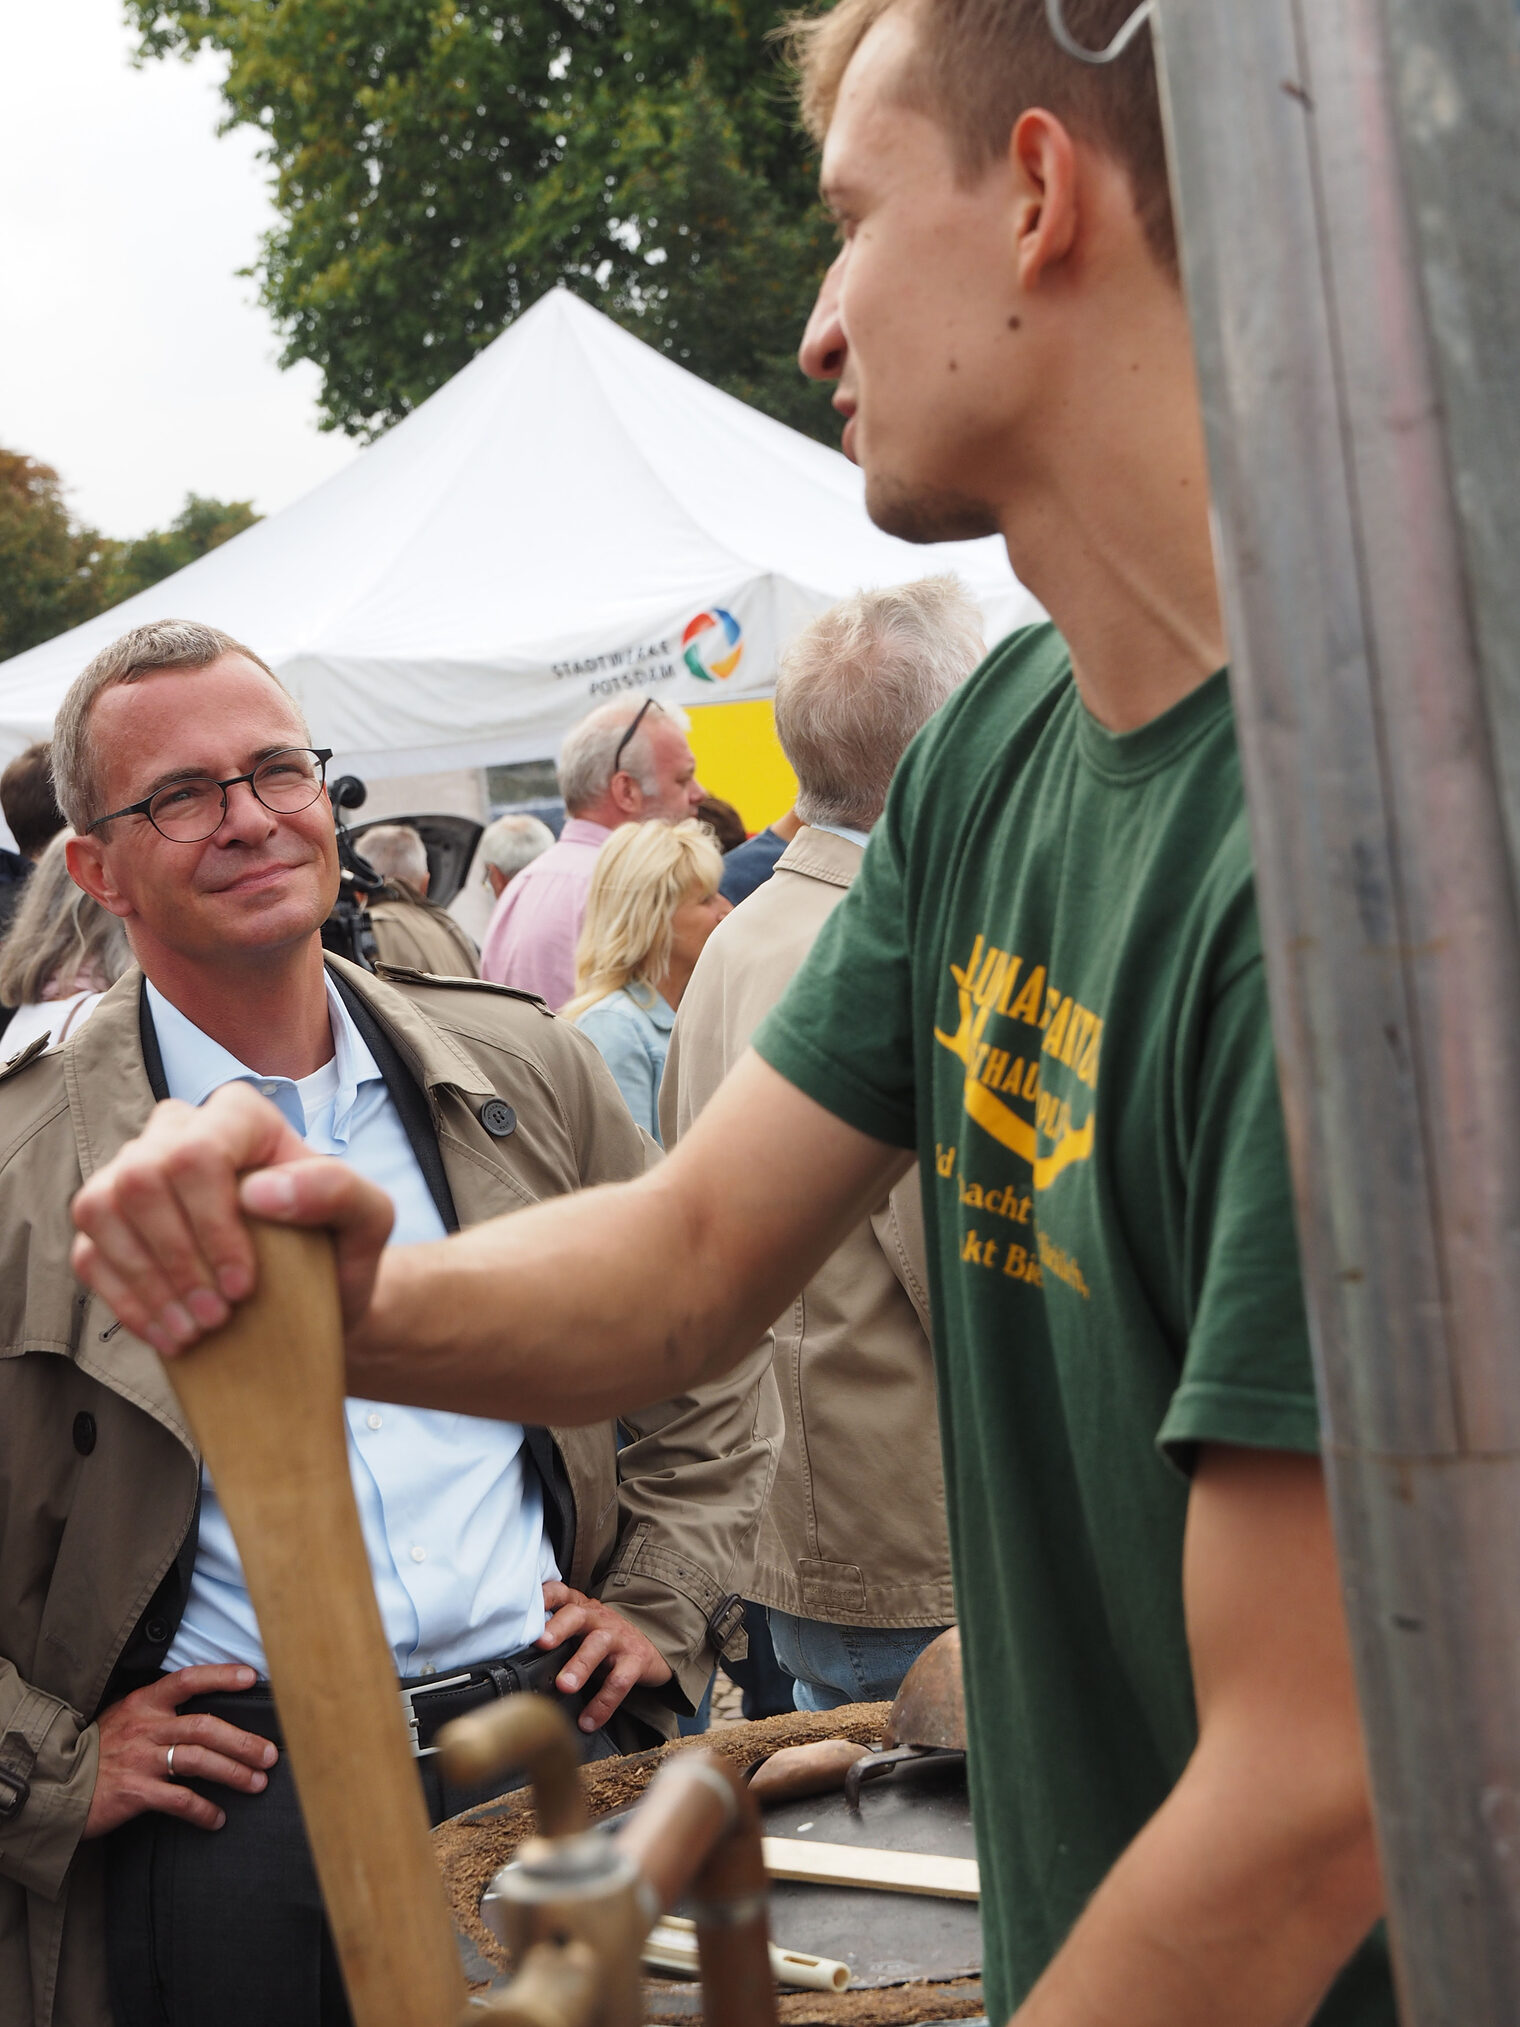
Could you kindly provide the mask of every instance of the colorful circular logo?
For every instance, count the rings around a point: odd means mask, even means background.
[[[720,607],[699,612],[687,625],[681,638],[686,666],[693,676],[708,682],[728,678],[740,662],[743,652],[740,624],[730,612]]]

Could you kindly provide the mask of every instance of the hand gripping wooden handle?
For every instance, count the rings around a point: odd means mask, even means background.
[[[331,1244],[327,1235],[256,1224],[259,1289],[222,1329],[167,1367],[233,1530],[265,1648],[283,1734],[356,2027],[452,2027],[464,2004],[464,1983],[372,1580],[352,1490],[346,1440],[342,1330]]]

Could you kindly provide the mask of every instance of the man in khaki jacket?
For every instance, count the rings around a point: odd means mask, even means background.
[[[425,843],[416,828],[401,824],[372,825],[358,840],[357,852],[387,883],[366,902],[366,913],[375,935],[377,960],[384,965],[405,967],[440,976],[479,977],[479,952],[460,923],[428,899],[430,872]]]
[[[139,961],[62,1050],[24,1052],[0,1074],[0,2022],[9,2027],[344,2021],[346,2014],[268,1697],[250,1660],[263,1652],[213,1493],[158,1358],[72,1280],[69,1203],[79,1184],[144,1127],[189,1047],[254,1067],[257,1085],[320,1129],[324,1086],[349,1078],[351,1116],[385,1130],[398,1239],[470,1225],[568,1191],[641,1173],[650,1154],[593,1049],[536,1001],[494,986],[369,973],[322,955],[317,933],[338,885],[331,811],[296,707],[258,660],[207,628],[171,623],[142,629],[92,664],[60,714],[59,786],[78,827],[74,874],[126,921]],[[752,1530],[772,1463],[765,1431],[719,1427],[710,1401],[692,1397],[627,1417],[635,1438],[618,1456],[609,1425],[547,1431],[349,1402],[348,1419],[366,1541],[420,1750],[450,1716],[528,1680],[571,1697],[592,1752],[655,1742],[699,1696],[739,1617],[740,1545]],[[419,1759],[434,1818],[463,1805]],[[432,1486],[417,1477],[421,1454],[449,1460]],[[521,1622],[515,1641],[472,1630]]]
[[[916,1655],[954,1616],[935,1398],[919,1173],[916,1165],[844,1242],[773,1329],[772,1340],[734,1379],[735,1388],[779,1386],[786,1433],[775,1485],[765,1510],[750,1597],[766,1606],[777,1658],[794,1681],[797,1706],[812,1711],[891,1696]],[[665,1145],[683,1133],[745,1050],[761,1019],[777,1002],[854,877],[898,760],[909,741],[983,656],[979,616],[954,578],[938,578],[850,598],[813,623],[784,655],[775,700],[777,734],[800,783],[796,809],[804,822],[765,883],[709,939],[681,1002],[660,1095]]]

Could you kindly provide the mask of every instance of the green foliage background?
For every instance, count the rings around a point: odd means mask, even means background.
[[[29,456],[0,448],[0,661],[48,639],[156,583],[257,521],[250,502],[222,502],[192,494],[170,526],[130,541],[114,540],[71,521],[57,471]]]
[[[472,0],[125,0],[146,58],[211,48],[227,56],[226,116],[263,134],[281,224],[266,237],[257,271],[263,299],[286,341],[282,364],[310,358],[322,369],[325,424],[367,438],[419,404],[552,285],[564,283],[705,379],[826,442],[835,438],[827,391],[802,381],[793,355],[831,244],[781,62],[770,36],[786,11],[774,0],[521,0],[512,9]]]

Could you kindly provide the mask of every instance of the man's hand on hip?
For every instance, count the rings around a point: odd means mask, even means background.
[[[245,1218],[250,1215],[286,1224],[331,1228],[335,1236],[345,1323],[353,1324],[368,1308],[378,1262],[394,1217],[389,1197],[339,1161],[309,1156],[305,1143],[267,1100],[240,1081],[220,1088],[199,1108],[171,1100],[158,1105],[145,1131],[84,1185],[74,1199],[73,1269],[110,1307],[126,1328],[170,1358],[222,1323],[255,1286],[256,1261]]]
[[[190,1778],[257,1794],[267,1786],[267,1771],[279,1757],[274,1744],[203,1712],[181,1717],[178,1706],[193,1697],[249,1689],[257,1679],[252,1668],[236,1665],[211,1665],[183,1668],[105,1708],[97,1720],[99,1759],[96,1783],[83,1835],[87,1839],[102,1836],[146,1811],[159,1811],[209,1831],[221,1828],[226,1813],[182,1782]]]
[[[578,1718],[579,1728],[590,1733],[603,1726],[635,1686],[660,1686],[671,1680],[672,1670],[649,1639],[612,1608],[556,1580],[543,1584],[544,1605],[551,1615],[537,1645],[550,1650],[579,1635],[580,1645],[556,1678],[555,1688],[566,1694],[582,1689],[598,1667],[610,1660],[609,1675]]]

